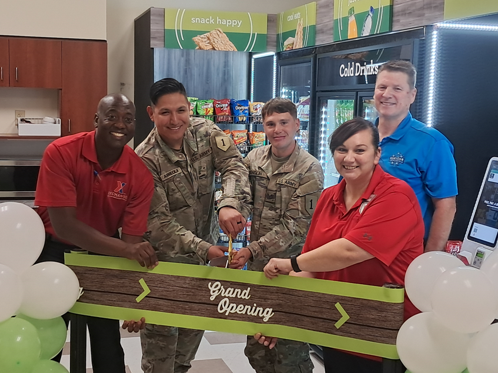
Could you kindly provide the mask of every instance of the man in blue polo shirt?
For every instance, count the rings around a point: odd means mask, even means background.
[[[415,67],[408,61],[390,61],[380,67],[377,76],[374,97],[375,105],[379,115],[376,123],[378,127],[381,141],[380,146],[382,150],[380,164],[385,171],[409,184],[415,192],[421,207],[425,225],[425,251],[444,250],[451,228],[456,209],[457,182],[455,161],[453,155],[453,146],[446,137],[436,130],[413,118],[409,111],[410,105],[414,102],[417,91],[415,87],[416,77]]]

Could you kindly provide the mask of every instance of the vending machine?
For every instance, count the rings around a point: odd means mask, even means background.
[[[419,58],[419,52],[423,42],[424,29],[419,29],[408,32],[378,36],[359,40],[334,44],[317,48],[316,91],[316,98],[314,110],[316,120],[311,132],[310,148],[312,153],[320,162],[324,170],[325,177],[324,188],[337,184],[340,176],[335,168],[329,148],[329,139],[334,130],[344,122],[358,116],[374,122],[377,116],[373,98],[377,73],[380,66],[389,60],[400,59],[412,62],[417,68],[424,63]],[[413,116],[417,116],[417,103],[411,109]],[[420,87],[423,83],[419,82],[416,86]]]

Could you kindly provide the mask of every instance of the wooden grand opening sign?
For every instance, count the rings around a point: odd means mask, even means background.
[[[146,318],[146,323],[251,335],[260,332],[266,335],[299,341],[392,359],[399,359],[395,346],[397,333],[403,322],[404,289],[361,285],[322,280],[284,276],[269,281],[262,273],[203,266],[161,262],[154,270],[146,270],[128,259],[78,254],[66,254],[65,262],[76,274],[83,289],[83,294],[70,312],[80,315],[93,316],[121,320]]]

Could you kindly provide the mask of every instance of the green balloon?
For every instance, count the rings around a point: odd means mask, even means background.
[[[44,320],[32,318],[23,314],[19,314],[17,317],[25,320],[31,323],[37,330],[41,345],[41,349],[40,360],[49,360],[58,354],[64,346],[67,335],[67,331],[65,323],[62,317],[58,317],[53,319],[48,319]]]
[[[69,373],[67,369],[62,365],[54,361],[50,360],[42,360],[35,364],[31,373]]]
[[[40,353],[41,349],[40,342],[36,328],[27,321],[16,317],[8,319],[0,324],[0,372],[19,373],[31,373],[35,363],[39,361]]]

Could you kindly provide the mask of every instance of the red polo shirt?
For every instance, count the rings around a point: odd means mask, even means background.
[[[346,211],[343,194],[346,183],[344,179],[337,185],[324,190],[317,204],[303,250],[303,253],[317,248],[335,239],[344,238],[371,254],[375,258],[336,271],[317,273],[316,278],[376,286],[382,286],[387,283],[403,285],[406,271],[410,263],[423,252],[424,223],[416,196],[408,184],[384,172],[380,166],[376,166],[368,187],[362,196],[349,211]],[[405,295],[405,319],[419,312]]]
[[[125,146],[119,160],[105,171],[101,169],[98,162],[95,146],[95,131],[59,138],[50,144],[45,151],[41,164],[34,203],[39,206],[38,212],[42,219],[47,232],[55,236],[54,230],[50,222],[47,207],[76,207],[77,219],[108,236],[114,235],[121,226],[124,234],[139,236],[143,235],[147,229],[147,219],[154,188],[152,176],[146,166],[130,147]]]

